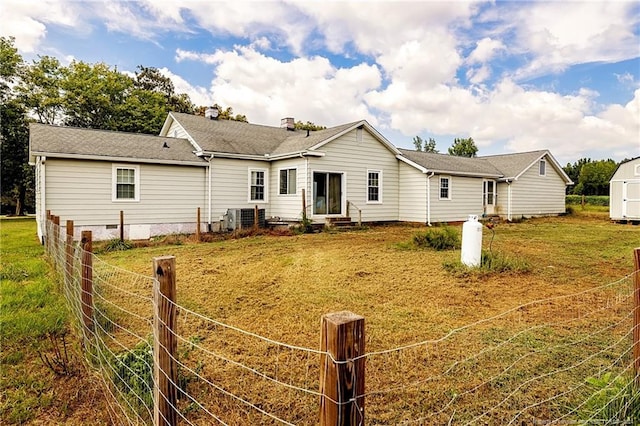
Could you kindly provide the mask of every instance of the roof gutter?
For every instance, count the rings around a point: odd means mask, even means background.
[[[101,156],[78,154],[57,153],[33,151],[31,153],[32,156],[45,156],[49,158],[70,159],[119,162],[134,163],[165,164],[175,165],[196,166],[205,167],[207,162],[191,161],[181,161],[157,159],[148,159],[127,157],[107,156]]]

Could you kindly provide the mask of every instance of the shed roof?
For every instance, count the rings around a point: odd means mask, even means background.
[[[56,126],[37,123],[30,123],[30,156],[41,155],[55,157],[97,159],[125,161],[137,161],[172,164],[206,165],[206,161],[194,155],[193,148],[187,139],[162,137],[144,134]]]

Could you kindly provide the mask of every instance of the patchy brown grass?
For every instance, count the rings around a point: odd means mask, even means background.
[[[533,267],[530,273],[455,277],[444,271],[443,262],[459,258],[459,251],[412,250],[407,243],[419,229],[410,225],[379,226],[359,231],[295,235],[259,235],[201,243],[182,241],[179,245],[148,247],[103,256],[104,260],[143,274],[151,274],[151,258],[161,255],[177,256],[178,303],[187,309],[180,312],[178,326],[186,365],[228,390],[253,401],[255,405],[297,424],[316,424],[318,398],[260,378],[214,356],[213,352],[247,365],[294,387],[317,390],[318,356],[288,349],[226,329],[206,317],[287,344],[318,349],[320,317],[325,313],[348,310],[366,317],[367,353],[443,337],[450,331],[537,300],[565,296],[615,281],[632,271],[632,250],[640,240],[640,226],[612,224],[603,212],[590,212],[563,217],[526,220],[516,224],[498,224],[491,249],[526,260]],[[371,356],[367,361],[367,420],[372,424],[393,424],[423,417],[422,424],[442,424],[453,418],[455,423],[489,412],[479,423],[500,424],[518,415],[523,421],[554,418],[581,397],[577,391],[546,404],[517,413],[594,373],[625,348],[616,346],[566,372],[562,370],[607,347],[629,330],[629,324],[615,325],[628,311],[627,286],[522,308],[497,319],[455,333],[451,338],[398,352]],[[187,389],[209,409],[232,424],[267,423],[271,421],[191,377]],[[184,400],[181,406],[191,421],[206,423],[211,420],[201,408]],[[517,387],[541,374],[550,378],[532,382],[523,389]],[[485,228],[484,243],[487,249],[492,233]],[[149,294],[150,288],[136,287],[127,290]],[[198,347],[190,347],[188,340],[197,341]]]

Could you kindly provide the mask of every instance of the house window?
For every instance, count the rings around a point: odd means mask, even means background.
[[[541,159],[539,163],[539,175],[541,176],[545,176],[546,174],[546,161],[543,159]]]
[[[250,170],[249,201],[266,201],[266,170],[257,170],[253,169]]]
[[[294,167],[293,169],[281,169],[279,175],[280,180],[279,189],[279,193],[282,195],[292,194],[296,194],[297,184],[297,171]]]
[[[139,166],[117,165],[113,165],[112,170],[112,201],[139,201]]]
[[[636,165],[635,166],[635,170],[634,172],[635,176],[640,176],[640,164]]]
[[[367,173],[367,202],[372,203],[378,203],[382,202],[381,191],[381,171],[368,170]]]
[[[450,177],[440,177],[440,187],[439,198],[442,199],[451,199],[451,192]]]

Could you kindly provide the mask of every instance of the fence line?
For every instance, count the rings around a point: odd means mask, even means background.
[[[324,345],[319,349],[291,345],[249,332],[194,312],[162,294],[152,297],[159,280],[109,265],[84,248],[82,242],[73,242],[73,222],[67,221],[65,238],[61,237],[60,219],[52,215],[46,224],[46,251],[57,272],[62,276],[63,292],[74,315],[88,363],[98,371],[110,399],[108,403],[114,423],[143,424],[175,424],[177,420],[189,424],[215,423],[224,424],[250,423],[317,424],[328,406],[332,416],[349,416],[349,424],[364,424],[364,402],[366,398],[368,422],[384,424],[457,424],[574,421],[581,410],[594,402],[586,378],[610,373],[614,377],[605,387],[621,395],[629,385],[616,389],[616,381],[637,376],[638,294],[638,271],[614,282],[571,294],[533,301],[449,331],[440,337],[385,350],[364,352],[364,340],[347,348],[343,358]],[[154,377],[154,352],[165,351],[176,371],[175,377],[162,370]],[[176,313],[180,328],[197,332],[190,336],[173,328],[171,322],[154,314],[161,304]],[[330,376],[334,384],[347,383],[347,398],[343,390],[337,394],[320,378]],[[531,326],[525,318],[541,311],[549,320]],[[83,268],[90,263],[92,290],[83,288]],[[173,343],[168,345],[158,340],[157,327],[165,327]],[[576,311],[570,304],[578,300],[590,309]],[[167,404],[175,415],[157,411],[159,404]],[[594,421],[605,406],[589,414],[588,420]],[[160,390],[161,381],[172,388]],[[345,372],[327,374],[329,368]],[[364,389],[364,364],[368,389]]]

